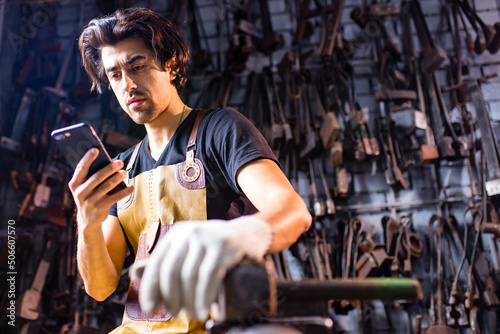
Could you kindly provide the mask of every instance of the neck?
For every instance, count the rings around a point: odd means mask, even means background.
[[[146,124],[145,125],[148,135],[148,143],[150,152],[152,157],[157,160],[181,123],[185,120],[187,116],[192,109],[188,107],[181,102],[169,111],[161,114],[154,122]]]

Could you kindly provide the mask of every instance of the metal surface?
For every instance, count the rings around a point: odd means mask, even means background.
[[[374,300],[374,299],[387,301],[402,300],[407,300],[412,301],[422,298],[422,291],[420,285],[417,280],[406,278],[369,278],[361,280],[351,280],[341,279],[328,281],[306,280],[294,282],[277,282],[277,292],[284,295],[291,300],[311,301],[316,300],[349,299]]]
[[[335,279],[329,280],[308,279],[300,281],[275,281],[273,263],[269,260],[264,264],[246,264],[238,266],[228,272],[224,280],[224,287],[219,294],[217,304],[212,310],[214,320],[218,322],[229,322],[233,321],[246,322],[257,319],[261,319],[302,316],[328,316],[330,312],[330,300],[373,300],[394,301],[398,300],[414,301],[423,297],[420,284],[416,279],[402,278]]]

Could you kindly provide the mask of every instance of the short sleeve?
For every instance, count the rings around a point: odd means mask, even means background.
[[[264,158],[274,160],[279,166],[279,163],[264,137],[256,127],[242,114],[231,108],[226,108],[215,111],[209,121],[206,132],[207,148],[209,155],[213,156],[218,168],[223,174],[228,183],[234,191],[242,195],[241,190],[237,184],[236,179],[236,175],[239,169],[245,164],[254,160]]]

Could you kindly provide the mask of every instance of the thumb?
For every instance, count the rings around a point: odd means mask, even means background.
[[[143,275],[148,261],[146,259],[138,261],[134,264],[133,265],[129,274],[132,280],[139,280],[141,279]]]

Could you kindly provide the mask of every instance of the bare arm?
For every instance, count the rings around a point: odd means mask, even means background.
[[[244,165],[237,173],[237,181],[244,193],[259,211],[256,216],[263,219],[270,224],[274,235],[273,243],[270,248],[269,252],[274,252],[282,250],[294,243],[303,232],[310,226],[312,219],[306,205],[302,199],[295,191],[286,177],[282,172],[276,163],[268,159],[258,159]]]
[[[120,199],[126,196],[132,192],[133,186],[109,196],[106,194],[125,178],[125,171],[119,171],[124,164],[120,161],[116,161],[103,168],[88,179],[86,177],[91,163],[96,157],[98,153],[89,151],[82,159],[78,165],[72,178],[69,183],[69,187],[73,195],[77,208],[78,239],[77,256],[78,268],[84,282],[87,293],[97,300],[101,301],[105,299],[116,289],[120,276],[127,249],[125,238],[116,217],[108,216],[109,208]]]
[[[121,271],[126,255],[127,248],[125,239],[117,218],[113,216],[109,216],[101,225],[93,225],[86,228],[79,228],[78,234],[77,257],[78,268],[84,282],[86,292],[96,300],[101,301],[107,298],[110,294],[114,292],[117,286],[121,275]]]

